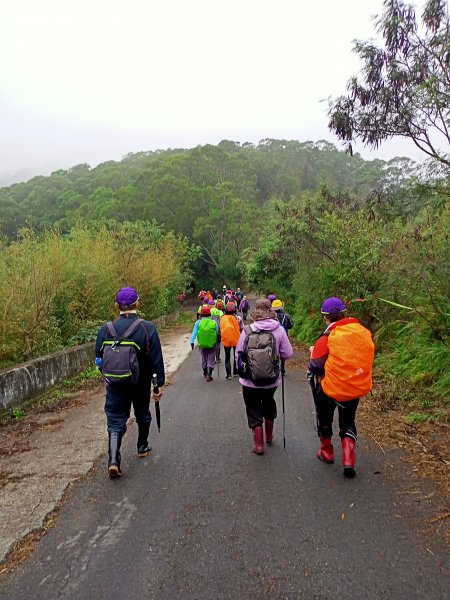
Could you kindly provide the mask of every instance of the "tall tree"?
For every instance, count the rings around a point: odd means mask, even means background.
[[[347,84],[348,94],[329,101],[329,127],[339,138],[348,142],[351,151],[351,141],[358,138],[366,145],[376,148],[385,140],[398,136],[411,139],[419,149],[450,168],[450,155],[448,151],[450,140],[450,23],[447,0],[427,0],[422,16],[422,25],[417,21],[414,7],[401,0],[385,0],[383,13],[377,24],[377,30],[384,38],[384,47],[378,47],[370,41],[355,41],[354,50],[363,62],[362,78],[354,77]]]

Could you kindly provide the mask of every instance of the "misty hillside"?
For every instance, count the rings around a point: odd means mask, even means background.
[[[360,198],[368,197],[373,191],[392,192],[399,188],[416,166],[409,158],[399,158],[387,162],[379,160],[365,161],[358,155],[352,157],[336,149],[332,144],[322,141],[316,143],[279,140],[264,140],[256,145],[223,141],[216,146],[209,145],[187,150],[170,150],[129,154],[121,162],[109,161],[92,168],[86,164],[77,165],[67,170],[58,170],[47,176],[37,176],[24,183],[19,183],[0,189],[0,207],[4,232],[10,236],[27,223],[39,229],[49,225],[57,225],[65,232],[81,217],[88,220],[105,219],[154,219],[178,231],[192,235],[196,220],[216,210],[217,201],[225,210],[227,203],[234,201],[245,207],[258,206],[272,198],[287,200],[307,192],[319,191],[325,185],[331,192],[350,194]]]

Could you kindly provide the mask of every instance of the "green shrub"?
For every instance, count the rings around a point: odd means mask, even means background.
[[[162,228],[151,222],[137,221],[133,223],[105,223],[88,226],[80,223],[65,235],[56,229],[50,229],[39,235],[29,229],[22,230],[18,239],[12,243],[0,242],[0,294],[2,301],[0,308],[0,365],[5,366],[30,359],[72,345],[94,340],[100,324],[115,317],[114,301],[116,292],[120,287],[131,285],[140,292],[140,308],[144,317],[153,318],[175,309],[179,291],[186,288],[192,276],[191,261],[196,255],[185,238],[164,232]]]
[[[339,296],[348,303],[348,316],[355,316],[375,334],[377,375],[384,377],[392,386],[394,377],[410,392],[401,395],[405,400],[425,407],[425,398],[429,395],[431,405],[448,404],[450,396],[449,342],[450,324],[450,245],[447,240],[450,227],[450,202],[440,197],[436,204],[432,187],[426,203],[422,189],[419,203],[401,208],[407,196],[399,196],[394,210],[387,210],[380,199],[378,205],[342,194],[332,196],[327,189],[320,194],[310,194],[285,202],[275,201],[259,238],[259,246],[247,255],[246,274],[249,282],[263,290],[268,283],[274,291],[285,290],[293,306],[292,313],[296,324],[293,333],[298,339],[310,345],[324,329],[320,316],[320,306],[326,296]]]

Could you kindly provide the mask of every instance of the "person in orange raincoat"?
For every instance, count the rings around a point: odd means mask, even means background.
[[[233,376],[238,377],[238,372],[236,362],[236,346],[239,339],[241,330],[239,321],[236,316],[236,304],[233,302],[227,302],[225,309],[225,313],[220,320],[220,329],[221,341],[224,347],[225,353],[226,380],[232,379],[232,370],[233,372]],[[231,366],[231,350],[233,350],[233,370]]]
[[[339,422],[339,431],[342,447],[342,459],[345,477],[355,477],[355,447],[357,436],[355,417],[360,397],[368,393],[372,387],[372,368],[374,357],[374,346],[371,334],[356,318],[346,316],[346,305],[340,298],[330,297],[323,302],[321,312],[326,325],[325,331],[310,349],[309,372],[317,379],[313,393],[316,410],[318,435],[322,444],[316,456],[326,463],[334,463],[334,451],[332,443],[332,426],[335,409],[338,408]]]

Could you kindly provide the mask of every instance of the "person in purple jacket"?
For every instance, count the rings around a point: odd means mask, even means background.
[[[253,430],[254,443],[253,452],[259,455],[264,454],[264,432],[266,444],[271,446],[273,439],[273,429],[274,421],[277,415],[277,409],[274,394],[281,381],[281,373],[279,373],[274,382],[263,385],[257,384],[249,377],[240,376],[239,382],[242,386],[243,395],[249,428]],[[289,359],[294,352],[285,330],[278,321],[276,312],[271,308],[271,302],[267,299],[257,299],[255,309],[249,316],[254,322],[245,328],[242,332],[236,348],[236,355],[241,358],[246,349],[246,339],[249,326],[252,332],[269,332],[275,337],[276,353],[281,361]]]

